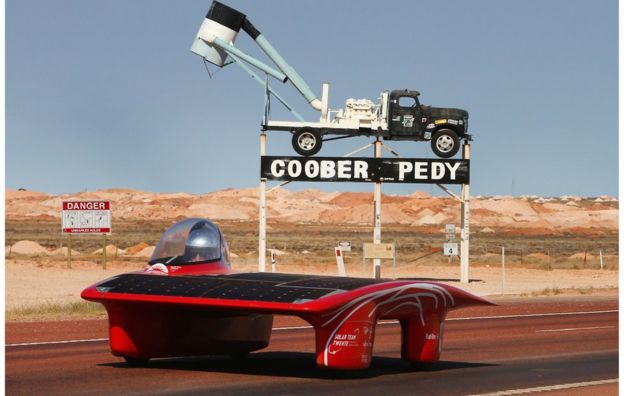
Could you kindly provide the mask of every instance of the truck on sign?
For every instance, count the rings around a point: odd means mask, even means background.
[[[67,234],[107,234],[111,233],[111,227],[112,219],[110,205],[110,201],[64,201],[62,204],[62,233]]]

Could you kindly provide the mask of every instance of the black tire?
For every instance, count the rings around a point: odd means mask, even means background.
[[[242,351],[244,352],[240,352],[230,353],[229,355],[232,360],[237,361],[241,361],[245,360],[250,356],[250,352],[248,351]]]
[[[310,128],[302,128],[294,132],[292,139],[292,145],[295,151],[299,154],[303,156],[310,156],[314,155],[319,152],[322,146],[322,139],[321,135],[318,130]]]
[[[441,129],[435,132],[431,140],[431,146],[432,150],[438,157],[443,158],[450,158],[456,155],[459,150],[460,146],[459,142],[459,138],[456,132],[450,129]]]
[[[146,367],[149,361],[149,358],[140,358],[127,356],[123,356],[124,359],[129,366],[136,367]]]

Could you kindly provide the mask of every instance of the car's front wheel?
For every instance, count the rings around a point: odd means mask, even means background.
[[[292,144],[295,151],[299,154],[303,156],[311,156],[319,152],[322,146],[322,141],[321,134],[317,130],[310,128],[301,128],[294,133],[292,139]]]
[[[445,158],[450,158],[457,154],[459,150],[459,138],[456,132],[450,129],[441,129],[435,132],[431,140],[431,146],[433,151],[438,157]]]

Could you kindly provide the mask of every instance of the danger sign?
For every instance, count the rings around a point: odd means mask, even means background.
[[[62,232],[66,234],[72,234],[76,233],[87,234],[107,234],[111,232],[111,227],[112,219],[109,201],[64,201],[62,204]]]

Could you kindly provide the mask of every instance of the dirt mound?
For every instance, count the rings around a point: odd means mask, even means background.
[[[352,207],[358,205],[367,205],[372,203],[373,199],[373,193],[355,192],[345,192],[338,195],[329,202],[334,205],[337,205],[341,207]],[[383,196],[382,199],[383,202]]]
[[[589,253],[581,252],[579,252],[569,256],[569,259],[578,260],[593,260],[597,257]]]
[[[62,247],[60,248],[49,252],[50,255],[59,256],[67,256],[68,250],[68,248],[66,247]],[[80,252],[73,249],[71,251],[72,256],[77,256],[82,254]]]
[[[38,198],[44,199],[43,198],[47,197],[47,194],[39,192],[20,190],[7,189],[5,192],[5,199],[9,200],[12,199]]]
[[[150,246],[149,244],[142,242],[140,242],[140,243],[133,246],[127,248],[125,251],[128,254],[134,255],[135,254]]]
[[[188,217],[205,217],[214,220],[234,220],[253,221],[258,219],[258,188],[228,189],[199,195],[184,193],[155,193],[124,189],[110,189],[58,195],[48,195],[37,192],[6,190],[5,218],[10,220],[59,219],[61,202],[67,200],[81,200],[104,199],[110,200],[115,219],[142,220],[176,220]],[[566,232],[588,235],[597,235],[617,232],[619,211],[617,199],[609,197],[587,198],[565,196],[548,198],[499,196],[492,197],[474,196],[471,200],[471,227],[484,235],[492,231],[507,233],[514,231],[519,235],[539,235],[560,234]],[[373,193],[368,192],[325,192],[317,190],[304,190],[292,192],[281,187],[266,194],[269,219],[292,223],[357,224],[372,224]],[[459,207],[451,197],[431,196],[423,192],[415,192],[409,195],[382,195],[383,222],[387,224],[402,224],[420,227],[441,226],[446,222],[459,222]]]
[[[532,254],[527,254],[526,257],[529,258],[540,260],[549,260],[550,258],[550,256],[546,254],[542,253],[530,253]]]
[[[36,242],[27,240],[23,240],[17,242],[10,247],[10,252],[15,254],[30,255],[34,256],[41,255],[48,255],[49,253],[47,249]]]
[[[433,197],[429,194],[425,192],[419,191],[417,191],[409,195],[410,197],[418,199],[430,198]]]
[[[155,248],[155,246],[149,246],[147,247],[146,247],[140,251],[134,254],[133,253],[133,257],[150,258]]]
[[[107,256],[118,254],[118,255],[125,254],[125,252],[123,249],[119,249],[114,245],[111,244],[106,246],[106,252]],[[94,251],[93,250],[93,254],[102,254],[103,250],[101,248]]]

